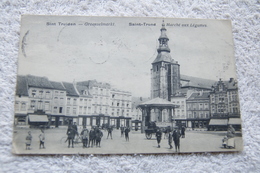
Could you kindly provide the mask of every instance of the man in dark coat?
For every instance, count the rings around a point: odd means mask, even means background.
[[[181,134],[179,130],[177,129],[175,129],[172,135],[173,137],[173,139],[175,146],[176,153],[178,150],[180,153],[180,140]]]
[[[87,128],[85,127],[83,127],[83,129],[81,133],[83,145],[83,148],[87,148],[88,142],[88,138],[89,132]]]
[[[96,147],[100,147],[101,139],[103,136],[103,134],[101,130],[100,129],[96,129]]]
[[[126,141],[129,141],[129,134],[130,130],[129,127],[127,127],[124,132],[125,132],[125,137]]]
[[[96,133],[94,127],[92,127],[89,133],[89,147],[93,147],[94,143],[95,145]],[[91,142],[91,146],[90,144]]]
[[[113,130],[111,126],[109,126],[107,130],[108,131],[107,140],[110,134],[111,138],[112,140],[112,132]]]
[[[158,145],[158,148],[160,148],[160,145],[162,134],[161,130],[158,128],[156,132],[156,137]]]
[[[186,127],[182,126],[181,131],[182,138],[185,138],[185,128]]]
[[[120,128],[121,132],[121,137],[125,136],[124,135],[124,133],[125,129],[123,125],[122,124]]]
[[[68,138],[67,136],[68,143],[68,147],[69,149],[71,144],[73,149],[74,147],[74,140],[76,133],[74,129],[73,130],[72,126],[69,126],[67,132],[67,134]]]
[[[78,131],[77,126],[75,121],[73,125],[72,124],[72,129],[73,129],[75,134],[78,135]]]

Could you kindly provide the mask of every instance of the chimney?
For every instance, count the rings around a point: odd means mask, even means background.
[[[230,81],[230,83],[234,81],[234,78],[230,78],[229,83]]]

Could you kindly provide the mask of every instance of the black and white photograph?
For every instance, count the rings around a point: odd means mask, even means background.
[[[241,118],[232,32],[232,25],[230,20],[136,17],[99,17],[22,15],[21,22],[16,91],[15,95],[12,152],[16,154],[156,154],[191,153],[202,152],[238,152],[243,150]]]

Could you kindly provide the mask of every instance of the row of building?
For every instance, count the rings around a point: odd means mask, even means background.
[[[114,88],[112,88],[110,84],[98,82],[96,80],[68,83],[70,82],[61,82],[51,81],[46,77],[41,77],[30,75],[22,76],[18,74],[17,81],[15,108],[15,125],[21,125],[36,124],[40,122],[48,122],[48,125],[52,125],[57,127],[61,125],[66,125],[75,122],[79,125],[86,125],[86,126],[107,124],[116,126],[125,125],[129,126],[131,118],[131,106],[132,108],[131,99],[132,97],[130,92],[118,90]]]
[[[178,89],[176,94],[172,95],[170,101],[179,106],[173,111],[171,116],[176,125],[183,126],[192,129],[200,129],[215,130],[226,129],[228,122],[237,128],[235,129],[241,129],[240,111],[238,93],[237,81],[232,78],[228,81],[222,81],[221,79],[218,81],[207,80],[203,79],[185,76],[182,76],[181,84],[182,82],[182,87]],[[163,110],[160,114],[156,114],[156,110],[153,110],[151,120],[159,123],[163,122],[164,123],[169,122],[169,113],[167,110]],[[142,115],[141,110],[135,109],[132,113],[132,118],[138,120],[142,120]],[[133,104],[133,108],[137,106],[141,103],[150,100],[146,98],[142,98],[140,99],[136,98],[132,100]],[[187,83],[183,82],[185,78],[185,81],[187,82],[188,77],[190,82]],[[192,82],[190,81],[192,78]]]

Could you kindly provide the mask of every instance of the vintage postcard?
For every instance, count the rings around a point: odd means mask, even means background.
[[[21,19],[21,25],[18,67],[17,85],[15,97],[15,105],[13,143],[13,153],[18,154],[141,154],[164,153],[219,152],[228,152],[241,151],[243,147],[241,128],[241,120],[231,24],[230,20],[206,20],[163,18],[102,17],[64,16],[43,16],[23,15]]]

